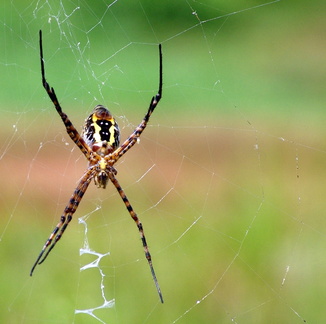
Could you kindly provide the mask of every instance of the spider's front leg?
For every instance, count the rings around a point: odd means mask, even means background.
[[[42,36],[42,32],[40,29],[39,34],[40,58],[41,66],[42,84],[47,93],[54,105],[64,124],[67,132],[70,137],[73,141],[79,148],[88,159],[91,152],[89,146],[85,142],[71,122],[67,115],[63,112],[56,95],[54,88],[50,86],[48,82],[46,81],[45,72],[43,53]]]
[[[137,127],[129,138],[122,143],[122,144],[114,153],[116,161],[121,157],[135,144],[142,133],[146,127],[149,120],[154,110],[158,104],[162,97],[163,77],[163,66],[162,47],[159,43],[159,86],[158,93],[152,97],[148,110],[141,123]]]
[[[80,181],[68,203],[61,217],[59,222],[45,243],[43,247],[30,272],[30,276],[32,276],[34,270],[37,265],[45,261],[48,255],[60,239],[64,233],[74,214],[83,196],[87,189],[89,184],[94,176],[95,172],[94,168],[90,168],[84,175]]]

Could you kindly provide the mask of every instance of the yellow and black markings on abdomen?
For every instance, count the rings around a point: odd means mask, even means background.
[[[97,105],[94,109],[90,116],[86,119],[83,134],[86,141],[89,145],[106,141],[114,150],[119,146],[120,138],[120,132],[119,127],[115,120],[109,111],[105,107],[101,105]]]

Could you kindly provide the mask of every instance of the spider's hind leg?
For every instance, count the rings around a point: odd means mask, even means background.
[[[91,168],[85,173],[77,186],[64,211],[60,219],[60,221],[54,229],[44,245],[30,272],[30,276],[32,276],[34,270],[37,265],[45,261],[45,260],[56,244],[60,239],[64,233],[74,214],[83,196],[87,189],[89,184],[94,176],[95,172],[94,168]]]
[[[151,255],[149,251],[144,232],[142,224],[139,219],[136,213],[130,203],[127,197],[119,183],[113,173],[109,173],[109,177],[111,181],[116,188],[126,207],[130,215],[136,224],[140,235],[145,254],[145,256],[148,262],[152,276],[153,279],[157,290],[161,303],[163,303],[163,298],[159,284],[156,276],[152,262]]]

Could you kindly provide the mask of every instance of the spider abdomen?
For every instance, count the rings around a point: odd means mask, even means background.
[[[105,147],[106,154],[113,152],[120,144],[120,130],[118,125],[108,109],[101,105],[97,105],[89,116],[85,121],[84,129],[82,135],[87,144],[91,147],[93,151],[97,152],[100,148]]]

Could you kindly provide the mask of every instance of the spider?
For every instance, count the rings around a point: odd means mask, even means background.
[[[54,90],[46,81],[43,55],[42,36],[42,32],[40,29],[39,34],[40,57],[41,65],[42,82],[43,86],[54,105],[64,124],[67,132],[72,140],[78,147],[85,156],[89,163],[88,167],[78,184],[62,214],[60,220],[46,241],[30,272],[31,277],[36,266],[44,262],[49,254],[63,235],[92,179],[93,179],[98,188],[105,189],[109,180],[110,180],[117,190],[131,217],[137,226],[141,239],[147,261],[161,302],[163,303],[163,299],[161,291],[152,263],[151,255],[148,248],[142,224],[119,183],[116,177],[117,171],[113,166],[128,150],[132,148],[146,127],[152,113],[162,97],[162,85],[163,81],[162,60],[162,53],[161,44],[159,44],[159,86],[158,93],[152,98],[147,112],[142,121],[130,136],[120,146],[120,131],[117,123],[108,110],[103,105],[97,105],[86,120],[82,134],[81,136],[67,116],[62,110]]]

